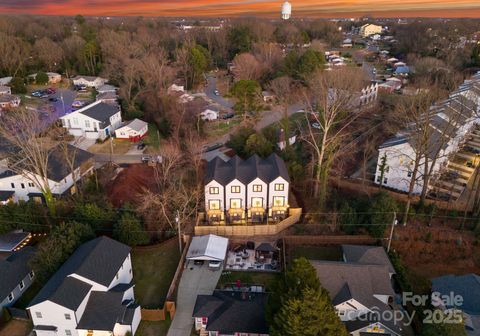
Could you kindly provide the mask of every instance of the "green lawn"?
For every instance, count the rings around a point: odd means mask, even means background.
[[[268,291],[272,288],[273,283],[282,276],[282,273],[258,272],[227,271],[224,271],[221,276],[217,285],[217,288],[223,288],[225,284],[235,284],[238,279],[242,284],[261,285],[265,286],[265,290]]]
[[[144,139],[144,143],[154,148],[155,149],[159,149],[160,145],[160,140],[156,125],[153,123],[149,123],[148,128],[148,136]]]
[[[173,239],[155,248],[147,249],[134,249],[132,256],[133,267],[135,283],[135,297],[144,308],[159,308],[163,307],[166,295],[174,275],[180,259],[180,256],[177,239]]]
[[[302,246],[295,246],[290,249],[289,254],[290,260],[292,260],[300,257],[304,257],[308,259],[318,260],[337,261],[342,261],[342,251],[340,245],[328,246],[311,246],[306,245]]]
[[[166,320],[164,321],[158,321],[153,322],[149,321],[142,321],[139,326],[136,333],[134,334],[137,336],[166,336],[171,322],[170,320]]]

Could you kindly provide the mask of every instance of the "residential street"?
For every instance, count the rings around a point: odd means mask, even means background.
[[[208,98],[219,104],[224,109],[228,111],[226,112],[231,112],[234,104],[220,95],[215,95],[215,90],[217,89],[216,84],[217,78],[211,75],[207,75],[207,85],[205,89],[205,92]]]
[[[213,270],[209,269],[207,261],[204,265],[194,265],[192,261],[183,272],[178,289],[176,305],[176,313],[169,330],[167,336],[190,336],[194,322],[192,316],[197,296],[202,294],[211,296],[219,280],[222,270],[223,269]]]

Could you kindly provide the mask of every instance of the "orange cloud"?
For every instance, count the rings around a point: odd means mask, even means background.
[[[0,13],[8,14],[74,15],[79,14],[97,16],[236,16],[244,15],[278,17],[282,0],[278,1],[266,0],[127,0],[1,0],[0,5]],[[293,17],[356,17],[366,14],[387,17],[480,17],[480,3],[476,0],[404,0],[400,1],[384,0],[327,0],[323,1],[301,0],[291,0],[293,8]]]

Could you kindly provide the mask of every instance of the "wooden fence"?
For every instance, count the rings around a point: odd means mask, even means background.
[[[360,235],[356,236],[348,235],[331,235],[325,236],[321,235],[317,236],[303,235],[299,235],[293,236],[289,235],[284,237],[285,244],[290,245],[310,245],[339,244],[348,244],[369,245],[376,244],[379,240],[370,236],[366,235]]]
[[[289,210],[290,216],[280,222],[275,224],[255,225],[221,225],[195,226],[195,235],[201,235],[212,234],[229,237],[234,236],[248,236],[252,237],[257,236],[267,236],[276,235],[296,223],[299,222],[302,214],[302,208],[290,208]]]

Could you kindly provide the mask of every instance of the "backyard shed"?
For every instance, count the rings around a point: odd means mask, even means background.
[[[218,236],[211,234],[207,235],[193,237],[189,248],[186,256],[187,260],[219,261],[223,261],[226,256],[228,244],[228,239],[223,237]]]

